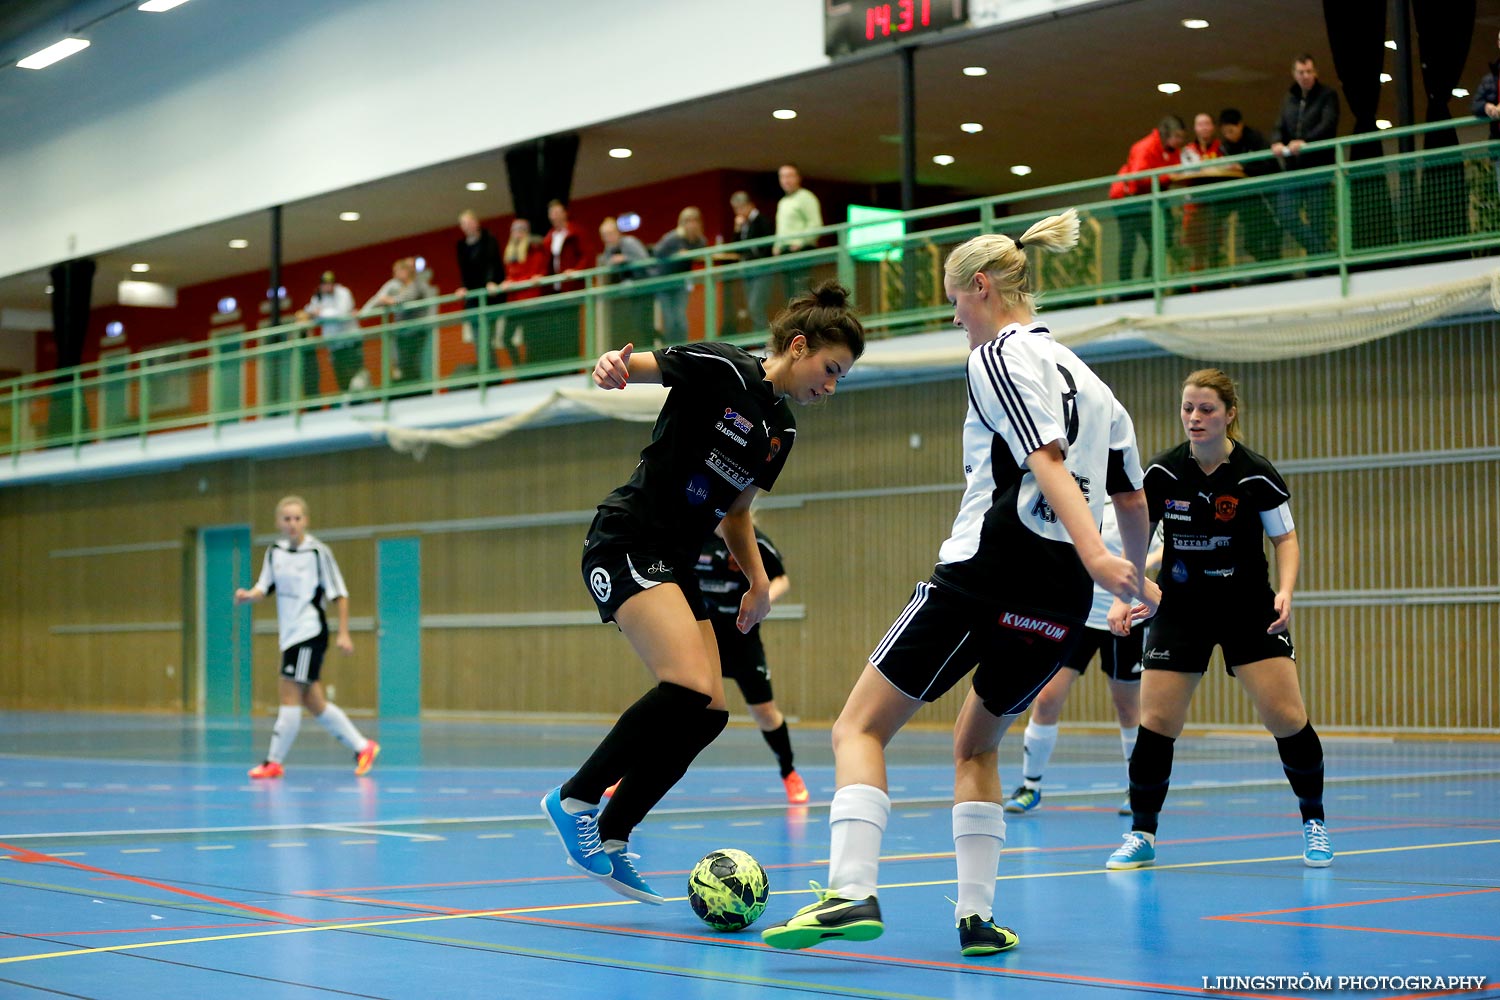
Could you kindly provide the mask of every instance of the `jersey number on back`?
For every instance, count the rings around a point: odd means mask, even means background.
[[[1078,394],[1075,381],[1069,370],[1061,365],[1057,365],[1058,370],[1067,386],[1067,390],[1062,395],[1063,412],[1068,444],[1071,445],[1076,442],[1079,428],[1079,419],[1076,399]]]

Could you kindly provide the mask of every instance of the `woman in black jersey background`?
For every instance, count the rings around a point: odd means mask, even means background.
[[[758,492],[772,488],[794,443],[796,430],[788,399],[804,405],[831,395],[864,350],[863,327],[847,306],[847,291],[831,281],[793,299],[771,324],[770,356],[763,361],[732,345],[703,341],[637,354],[631,345],[601,355],[592,376],[601,389],[623,389],[630,380],[664,384],[670,391],[631,479],[604,499],[585,539],[582,570],[603,622],[614,621],[659,682],[628,709],[580,769],[541,801],[543,811],[563,840],[569,864],[603,881],[623,896],[658,904],[664,901],[637,873],[627,848],[631,832],[727,724],[719,655],[697,580],[696,565],[701,547],[717,525],[749,582],[736,621],[742,633],[760,622],[770,610],[770,585],[754,536],[749,508]],[[618,787],[602,812],[598,806],[607,788],[618,779]]]
[[[1221,647],[1227,672],[1240,681],[1277,744],[1284,771],[1299,802],[1303,824],[1305,865],[1326,868],[1334,858],[1323,811],[1323,755],[1320,741],[1309,720],[1300,689],[1289,625],[1300,554],[1286,485],[1269,461],[1239,442],[1239,396],[1235,383],[1222,370],[1204,369],[1188,374],[1182,387],[1180,414],[1187,441],[1156,456],[1147,467],[1145,479],[1150,521],[1162,524],[1164,548],[1160,576],[1161,604],[1147,634],[1140,695],[1141,723],[1130,765],[1131,830],[1107,862],[1108,869],[1131,869],[1154,863],[1158,816],[1167,795],[1175,739],[1181,734],[1193,695],[1206,670],[1215,644]],[[1118,600],[1110,611],[1111,629],[1123,635],[1133,612]],[[1262,536],[1269,536],[1276,558],[1276,589],[1269,585]]]
[[[699,581],[717,643],[723,676],[735,681],[758,728],[777,759],[788,802],[794,805],[808,803],[809,793],[795,766],[787,720],[774,699],[769,668],[758,624],[744,633],[737,627],[738,607],[748,582],[743,570],[723,539],[721,529],[717,529],[701,550],[697,565]],[[774,604],[792,587],[780,554],[772,540],[756,524],[755,537],[769,582],[769,598]]]

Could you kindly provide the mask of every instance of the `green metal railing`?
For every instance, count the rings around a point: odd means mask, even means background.
[[[902,216],[906,235],[871,243],[869,228],[844,224],[821,229],[822,247],[750,259],[775,247],[775,238],[706,248],[674,259],[692,270],[668,275],[594,268],[567,277],[578,288],[518,301],[493,302],[480,293],[425,300],[362,318],[350,331],[316,336],[317,324],[296,323],[104,359],[87,365],[0,382],[0,452],[18,462],[27,451],[66,447],[278,416],[300,421],[310,411],[347,404],[381,416],[401,397],[492,386],[589,368],[599,352],[631,342],[646,349],[675,334],[757,343],[787,296],[815,281],[836,277],[853,290],[854,304],[876,338],[928,331],[952,317],[942,290],[942,261],[955,246],[982,232],[1015,234],[1064,205],[1080,209],[1081,246],[1066,255],[1035,255],[1033,282],[1052,308],[1138,297],[1157,312],[1173,294],[1306,273],[1337,273],[1346,292],[1350,270],[1493,252],[1500,246],[1499,142],[1486,141],[1483,123],[1462,119],[1315,143],[1304,152],[1332,154],[1329,165],[1283,172],[1269,152],[1218,160],[1197,175],[1178,167],[1127,176],[1149,182],[1149,192],[1111,200],[1112,176],[913,211]],[[1455,126],[1473,141],[1454,146],[1400,153],[1397,140]],[[347,383],[355,365],[368,373],[368,386],[352,392]],[[1379,145],[1385,155],[1367,160],[1352,157],[1358,145]],[[1237,166],[1250,176],[1226,177]]]

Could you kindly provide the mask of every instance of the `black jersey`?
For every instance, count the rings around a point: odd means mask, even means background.
[[[697,563],[698,582],[711,620],[717,628],[725,619],[737,631],[736,623],[741,601],[748,587],[748,581],[725,541],[716,535],[711,536],[700,552]],[[755,535],[767,578],[772,579],[785,575],[785,569],[778,552],[769,538],[756,528]],[[760,628],[757,624],[752,633]]]
[[[769,492],[780,473],[795,439],[795,422],[788,404],[771,389],[761,360],[736,347],[715,341],[672,346],[654,352],[664,383],[670,390],[633,477],[604,500],[599,507],[624,511],[637,524],[690,560],[735,500],[750,485]]]
[[[1262,512],[1274,510],[1289,501],[1290,493],[1276,469],[1262,456],[1237,442],[1226,461],[1210,475],[1206,475],[1191,454],[1189,444],[1185,442],[1153,458],[1146,471],[1145,484],[1151,521],[1163,525],[1164,553],[1159,581],[1165,603],[1210,603],[1269,592],[1268,565],[1264,554]]]

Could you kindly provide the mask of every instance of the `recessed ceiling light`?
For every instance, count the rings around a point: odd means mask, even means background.
[[[243,249],[248,247],[249,243],[248,239],[238,238],[227,241],[230,249]]]
[[[1375,124],[1376,124],[1377,129],[1384,130],[1392,128],[1392,122],[1385,119],[1377,119]]]
[[[967,66],[962,69],[964,75],[971,77],[982,77],[988,74],[987,68],[980,66]]]
[[[1171,82],[1165,82],[1157,85],[1157,90],[1165,94],[1175,94],[1181,91],[1181,85]]]
[[[960,125],[961,130],[966,133],[975,134],[983,131],[984,125],[974,122],[967,122]]]
[[[772,117],[781,120],[790,120],[797,118],[797,112],[792,109],[777,109],[772,112]]]
[[[163,12],[168,11],[189,1],[187,0],[146,0],[146,2],[140,4],[137,9],[146,12]]]
[[[633,150],[627,147],[617,147],[609,149],[609,156],[613,158],[621,159],[630,158],[633,154]]]
[[[118,321],[113,321],[106,324],[105,329],[105,336],[109,338],[118,338],[124,334],[124,327],[122,322]]]
[[[1470,96],[1470,90],[1459,87],[1452,90],[1452,96],[1455,98],[1461,98]]]
[[[1397,50],[1397,44],[1395,40],[1387,40],[1384,42],[1385,48],[1393,51]]]
[[[42,69],[89,47],[91,43],[84,38],[68,37],[36,52],[18,61],[16,65],[21,68],[32,69]]]
[[[1210,25],[1208,21],[1200,18],[1191,18],[1189,19],[1184,19],[1181,23],[1183,27],[1193,30],[1207,29]]]
[[[359,221],[361,217],[360,213],[356,211],[347,211],[339,213],[339,220],[347,222]]]
[[[54,291],[53,285],[48,284],[44,290],[44,294],[48,295],[52,295]]]
[[[150,265],[147,263],[138,262],[131,265],[131,271],[135,273],[145,273],[150,271]]]
[[[465,185],[467,190],[474,192],[481,192],[487,190],[488,184],[482,181],[471,181]]]
[[[952,165],[955,161],[955,157],[948,154],[938,154],[933,157],[933,162],[938,165],[943,166]]]
[[[225,297],[218,300],[217,309],[220,314],[226,314],[234,312],[237,308],[237,300],[233,297]]]
[[[1032,167],[1024,164],[1018,164],[1010,167],[1010,172],[1017,176],[1026,176],[1032,173]]]
[[[1392,82],[1393,78],[1391,74],[1382,72],[1380,75],[1380,82],[1383,84]]]

